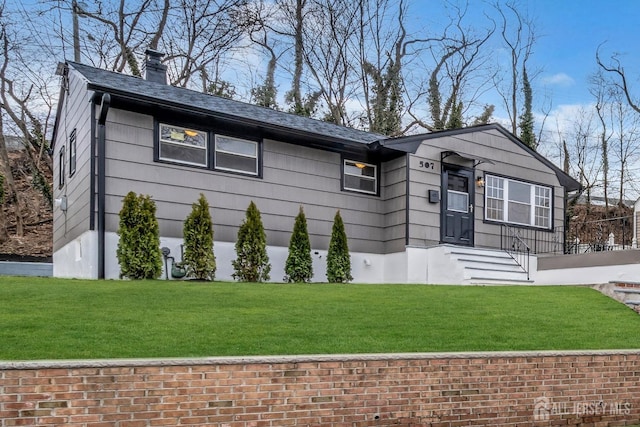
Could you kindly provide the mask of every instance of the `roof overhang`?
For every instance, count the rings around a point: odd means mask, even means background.
[[[138,95],[103,87],[90,82],[89,89],[94,91],[93,99],[98,103],[104,93],[109,93],[112,97],[112,107],[137,111],[143,110],[155,116],[162,111],[168,111],[177,115],[196,116],[226,124],[227,126],[245,131],[251,130],[259,134],[265,139],[270,139],[293,144],[365,158],[372,161],[385,161],[404,156],[407,151],[383,144],[384,140],[377,140],[369,143],[365,143],[337,137],[329,137],[299,129],[279,125],[262,121],[238,117],[222,112],[196,108],[168,100],[161,100],[151,97],[143,97]]]
[[[489,159],[480,156],[468,154],[460,151],[447,150],[441,152],[441,160],[443,163],[446,158],[454,156],[468,161],[472,161],[474,168],[483,163],[494,164],[494,162]]]

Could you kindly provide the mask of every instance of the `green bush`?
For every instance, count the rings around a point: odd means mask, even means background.
[[[306,218],[302,206],[301,206],[298,214],[295,220],[293,231],[289,244],[288,255],[285,266],[285,276],[284,280],[288,282],[309,282],[313,276],[313,271],[311,253],[311,249],[307,226]]]
[[[330,283],[346,283],[352,280],[351,271],[351,265],[346,233],[339,209],[335,216],[329,248],[327,256],[327,278]]]
[[[117,258],[120,265],[121,276],[133,279],[158,279],[162,273],[162,256],[160,248],[159,228],[156,216],[156,204],[148,195],[137,195],[133,192],[129,192],[123,200],[123,206],[119,214],[120,218],[118,231],[119,239],[117,250]]]
[[[185,221],[183,229],[184,247],[184,254],[182,262],[182,266],[186,269],[188,276],[201,280],[213,280],[215,276],[216,266],[216,262],[213,247],[213,236],[214,234],[212,220],[209,210],[209,205],[204,195],[200,194],[198,201],[192,205],[192,211]]]
[[[231,275],[234,279],[245,282],[260,282],[269,280],[271,267],[266,249],[266,236],[262,222],[260,212],[252,200],[246,212],[246,217],[238,231],[238,235],[235,247],[237,259],[231,262],[235,272]]]

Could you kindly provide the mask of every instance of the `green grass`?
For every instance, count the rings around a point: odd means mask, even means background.
[[[578,287],[482,287],[391,285],[304,285],[145,281],[94,281],[24,278],[0,278],[0,359],[11,360],[147,357],[167,357],[341,353],[595,349],[640,348],[640,317],[631,310],[591,289]]]

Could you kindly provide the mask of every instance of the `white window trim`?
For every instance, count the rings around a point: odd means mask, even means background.
[[[202,130],[183,127],[184,126],[173,125],[165,123],[159,123],[158,136],[158,159],[164,161],[172,162],[187,165],[191,165],[199,167],[208,167],[208,132]],[[191,162],[168,157],[163,157],[162,154],[161,144],[168,144],[176,146],[200,149],[205,151],[205,162],[201,163]],[[162,127],[167,127],[184,130],[192,130],[204,134],[204,146],[198,146],[180,142],[178,141],[163,139],[162,136]]]
[[[347,175],[356,177],[362,179],[373,181],[374,185],[374,191],[368,191],[360,189],[355,188],[347,187],[345,179],[343,177],[343,189],[349,191],[358,192],[360,193],[378,195],[378,166],[374,164],[348,159],[344,159],[342,167],[343,167],[343,175],[347,177]],[[349,174],[346,170],[347,163],[358,164],[362,164],[366,166],[372,167],[374,170],[374,176],[370,177],[361,175]]]
[[[502,189],[502,199],[494,197],[489,197],[488,192],[485,190],[485,218],[487,221],[504,223],[542,229],[550,229],[552,226],[553,200],[553,192],[551,187],[510,178],[487,174],[487,177],[502,180],[503,184]],[[516,182],[530,186],[529,203],[509,200],[509,182]],[[524,205],[530,207],[529,218],[529,223],[518,222],[509,220],[509,203]],[[488,199],[497,200],[502,200],[502,212],[503,219],[488,218]],[[536,207],[548,209],[548,218],[549,226],[536,225]],[[536,188],[540,188],[548,191],[549,207],[536,205]],[[489,181],[485,178],[485,182]],[[545,199],[547,197],[540,197]]]
[[[216,134],[214,137],[214,169],[217,170],[228,171],[246,175],[255,176],[259,176],[259,152],[260,150],[258,142],[250,140],[238,138],[220,134],[221,135]],[[239,157],[249,158],[255,160],[255,172],[249,172],[245,170],[231,168],[218,166],[217,161],[217,154],[218,152]],[[247,154],[234,152],[217,148],[217,142],[219,137],[244,142],[248,142],[255,145],[255,155],[249,155]]]

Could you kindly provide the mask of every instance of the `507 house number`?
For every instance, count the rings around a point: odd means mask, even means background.
[[[435,162],[425,161],[419,161],[419,167],[421,168],[434,170],[435,168]]]

